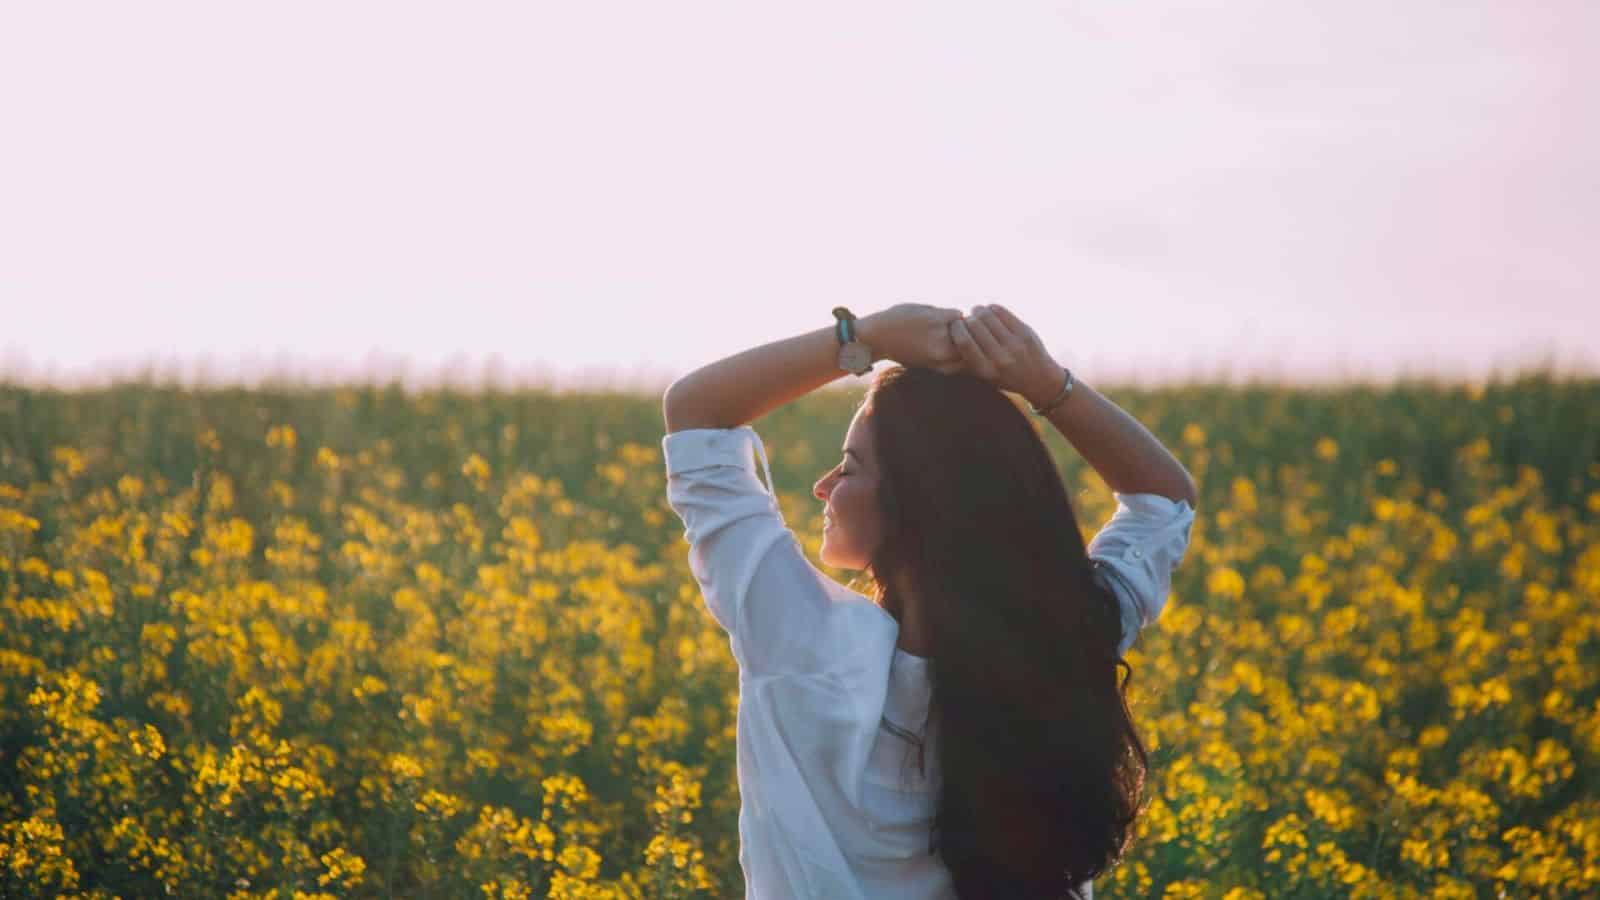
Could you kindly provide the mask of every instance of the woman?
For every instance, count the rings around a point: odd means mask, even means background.
[[[1147,757],[1116,677],[1136,633],[1160,614],[1195,518],[1196,488],[1188,472],[1143,425],[1056,364],[1034,331],[1002,306],[975,306],[970,314],[918,304],[901,304],[852,322],[873,358],[900,362],[875,377],[845,435],[840,461],[813,488],[824,505],[823,562],[866,574],[870,596],[837,583],[809,563],[750,459],[753,446],[766,470],[765,449],[748,422],[856,368],[846,360],[848,310],[835,310],[842,323],[752,349],[697,370],[674,383],[664,397],[669,502],[685,523],[690,566],[712,615],[728,633],[741,680],[737,740],[740,854],[748,898],[1092,898],[1092,879],[1122,857],[1139,811]],[[1003,391],[1019,394],[1066,437],[1113,489],[1117,510],[1086,547],[1062,479],[1032,421]]]

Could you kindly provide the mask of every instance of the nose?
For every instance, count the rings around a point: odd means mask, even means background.
[[[813,494],[817,499],[824,501],[828,500],[829,488],[829,478],[825,476],[824,478],[818,481],[814,487]]]

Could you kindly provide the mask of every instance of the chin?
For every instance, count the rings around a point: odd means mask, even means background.
[[[829,543],[826,539],[819,553],[820,560],[831,567],[847,569],[853,568],[850,560],[842,558],[837,550],[830,547]]]
[[[827,553],[829,554],[821,554],[822,561],[831,567],[838,569],[849,571],[861,571],[864,567],[859,561],[847,558],[842,558],[835,554]]]

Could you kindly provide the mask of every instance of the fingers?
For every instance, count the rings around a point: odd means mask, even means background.
[[[937,356],[932,367],[946,374],[956,371],[968,369],[968,362],[961,353],[959,348],[952,343],[951,349]]]
[[[989,359],[1002,366],[1008,364],[1009,351],[1004,345],[1009,342],[1011,337],[1008,329],[997,321],[994,315],[982,307],[975,307],[973,315],[968,317],[965,321],[969,331],[978,345]]]
[[[969,317],[964,323],[972,339],[987,359],[998,362],[997,358],[1000,354],[999,342],[990,330],[986,322],[980,317]]]
[[[1021,322],[1009,311],[996,304],[975,307],[975,315],[980,315],[992,334],[1004,344],[1010,338],[1020,337],[1023,333]]]
[[[986,307],[990,312],[1012,332],[1020,336],[1025,330],[1026,326],[1009,309],[997,304]]]
[[[988,361],[981,347],[975,339],[969,328],[969,320],[959,319],[950,323],[950,332],[952,340],[963,358],[980,376],[988,367]]]
[[[972,306],[970,314],[949,323],[949,331],[952,342],[975,374],[990,378],[1009,369],[1027,357],[1031,330],[1006,308],[997,304],[985,304]]]
[[[961,310],[952,308],[940,308],[938,321],[945,326],[944,340],[940,341],[935,358],[942,368],[958,369],[965,365],[963,358],[952,333],[954,324],[961,321],[963,314]]]

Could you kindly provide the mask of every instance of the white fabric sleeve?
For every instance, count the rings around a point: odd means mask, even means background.
[[[783,520],[776,496],[759,479],[750,453],[753,447],[766,459],[759,437],[749,425],[731,429],[685,429],[667,434],[663,440],[669,504],[684,522],[690,569],[716,622],[728,633],[736,661],[746,672],[763,675],[822,671],[841,656],[856,652],[863,629],[846,619],[871,614],[836,602],[822,582],[827,577],[808,562],[799,541]]]
[[[1121,610],[1122,634],[1117,650],[1119,656],[1124,655],[1140,631],[1158,618],[1165,606],[1170,593],[1172,574],[1185,555],[1195,515],[1194,508],[1185,500],[1173,500],[1160,494],[1112,492],[1118,506],[1112,516],[1089,543],[1086,552],[1118,599]]]

